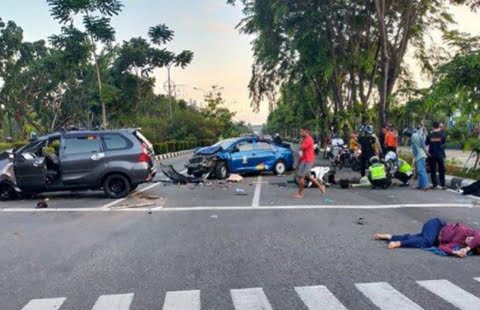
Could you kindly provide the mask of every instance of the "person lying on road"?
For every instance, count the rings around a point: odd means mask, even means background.
[[[408,248],[430,248],[436,246],[442,251],[448,255],[452,255],[460,257],[465,257],[472,250],[478,251],[480,244],[480,231],[477,231],[464,224],[458,223],[448,223],[438,218],[434,218],[425,222],[420,233],[416,234],[395,235],[387,234],[374,234],[374,240],[384,240],[389,241],[388,248],[393,249],[401,247]]]

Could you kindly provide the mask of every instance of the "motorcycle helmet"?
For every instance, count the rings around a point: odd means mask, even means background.
[[[397,160],[397,156],[393,151],[389,151],[386,155],[385,157],[385,161],[391,161],[395,162]]]
[[[370,164],[375,164],[380,162],[380,160],[378,156],[374,156],[370,158]]]
[[[365,132],[369,135],[372,135],[373,134],[373,130],[372,126],[368,126],[365,128]]]

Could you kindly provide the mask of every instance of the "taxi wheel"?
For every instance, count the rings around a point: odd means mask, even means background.
[[[220,180],[223,180],[227,178],[228,176],[228,170],[227,166],[225,162],[219,162],[216,164],[215,171],[215,177]]]
[[[280,160],[276,162],[273,168],[273,171],[275,175],[281,175],[285,173],[286,171],[286,165],[284,161]]]

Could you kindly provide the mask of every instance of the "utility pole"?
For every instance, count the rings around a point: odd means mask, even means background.
[[[172,98],[172,92],[171,81],[170,72],[171,66],[170,64],[167,68],[168,74],[168,90],[169,102],[170,118],[174,117],[173,116]]]

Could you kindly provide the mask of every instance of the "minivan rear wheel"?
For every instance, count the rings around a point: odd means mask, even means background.
[[[110,198],[121,198],[125,197],[130,193],[131,189],[131,185],[129,179],[124,176],[120,174],[114,174],[107,176],[103,183],[103,188],[106,195]]]
[[[1,185],[0,183],[0,201],[6,201],[13,200],[16,196],[16,194],[14,188],[10,185],[6,183],[2,183]]]

